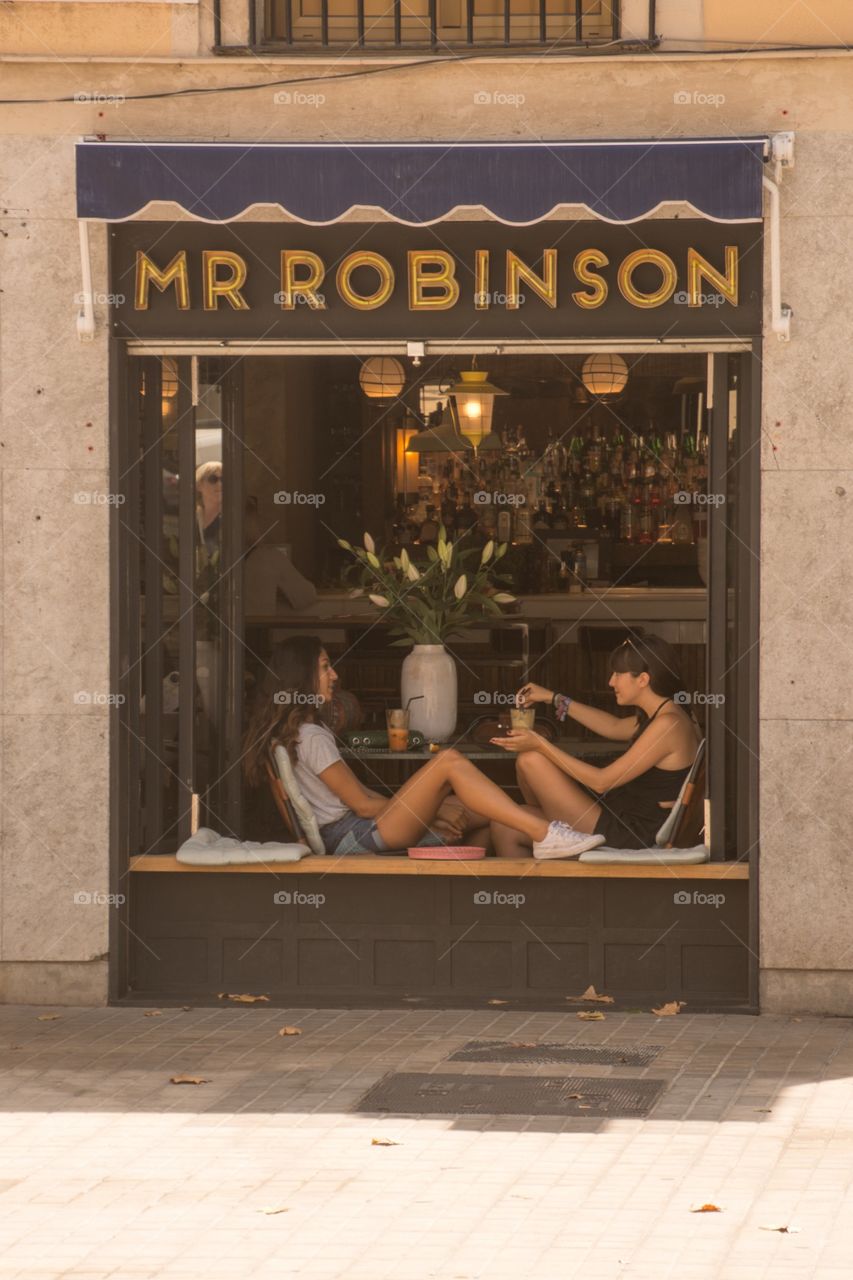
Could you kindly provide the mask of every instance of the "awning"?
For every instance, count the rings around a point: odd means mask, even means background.
[[[485,215],[509,225],[530,225],[565,205],[578,207],[607,222],[626,223],[644,219],[665,204],[687,204],[697,215],[721,222],[761,221],[763,164],[769,146],[767,137],[725,139],[509,143],[399,144],[294,144],[111,142],[85,141],[77,144],[78,217],[118,222],[142,215],[154,202],[176,204],[194,219],[224,223],[260,206],[278,209],[300,222],[318,226],[336,222],[353,210],[378,209],[398,222],[413,225],[434,224],[458,209],[484,209]]]

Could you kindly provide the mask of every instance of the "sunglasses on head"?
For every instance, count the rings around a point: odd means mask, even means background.
[[[210,473],[204,477],[206,483],[212,485],[222,483],[222,473]]]

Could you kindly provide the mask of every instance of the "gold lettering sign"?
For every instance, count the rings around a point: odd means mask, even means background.
[[[590,286],[591,292],[576,291],[571,294],[576,304],[585,309],[595,309],[603,305],[609,293],[609,286],[606,280],[596,273],[591,272],[590,268],[594,266],[600,268],[609,265],[609,259],[602,251],[594,249],[586,249],[577,254],[574,260],[573,268],[576,278],[582,283]]]
[[[190,306],[187,260],[187,252],[183,250],[178,252],[167,266],[161,271],[151,259],[142,251],[136,252],[136,271],[134,301],[134,310],[145,311],[149,309],[149,288],[152,283],[162,294],[170,285],[175,284],[177,307],[181,310],[188,310]]]
[[[298,299],[304,301],[313,309],[325,309],[325,300],[320,297],[317,292],[325,277],[325,266],[321,258],[316,253],[306,250],[282,250],[281,255],[280,276],[281,284],[280,305],[282,310],[294,310]],[[297,279],[296,271],[303,268],[308,268],[308,274]]]
[[[697,249],[687,246],[678,268],[670,254],[647,246],[632,251],[617,264],[603,250],[592,246],[580,249],[571,260],[574,279],[580,287],[562,296],[563,307],[592,311],[606,306],[615,282],[629,306],[646,310],[661,307],[671,300],[681,277],[685,300],[694,309],[721,299],[739,307],[739,246],[724,245],[724,267],[717,267]],[[462,272],[472,272],[474,289],[469,294],[466,275],[465,308],[480,314],[500,307],[515,312],[535,297],[554,310],[558,305],[558,248],[543,248],[540,273],[514,251],[505,250],[505,293],[500,293],[491,268],[491,249],[477,248],[464,257],[442,249],[406,250],[408,308],[412,312],[440,313],[458,306],[462,293]],[[396,271],[388,257],[370,250],[354,250],[341,257],[334,276],[321,255],[307,248],[279,250],[281,291],[274,298],[282,312],[294,312],[302,301],[311,310],[326,310],[341,303],[360,312],[377,310],[393,299]],[[228,250],[203,250],[200,255],[201,292],[204,311],[250,311],[244,292],[249,271],[245,257]],[[164,267],[142,250],[135,251],[134,311],[148,311],[152,286],[162,294],[171,293],[176,310],[187,311],[191,308],[188,250],[180,250]],[[654,267],[661,277],[657,288],[647,286],[648,267]],[[357,288],[352,282],[361,269],[367,269]],[[636,284],[637,272],[642,272],[643,289]],[[257,274],[263,280],[263,267],[258,265]]]
[[[645,309],[651,309],[662,305],[670,299],[677,286],[677,271],[671,258],[661,251],[649,249],[640,249],[627,256],[621,264],[618,273],[618,285],[624,297],[634,306]],[[635,288],[633,282],[633,273],[642,265],[647,263],[658,267],[662,275],[662,282],[659,288],[651,294],[643,294]]]
[[[725,275],[720,274],[700,253],[692,248],[688,249],[687,265],[688,275],[688,306],[693,307],[701,306],[701,286],[703,278],[719,290],[720,294],[734,306],[738,306],[739,282],[739,262],[737,246],[726,245],[725,250]]]
[[[488,310],[490,305],[489,290],[489,269],[490,255],[488,250],[478,249],[475,253],[475,283],[474,310]]]
[[[557,249],[551,248],[543,250],[543,272],[541,278],[510,249],[506,254],[506,277],[507,309],[512,310],[520,308],[519,282],[523,280],[527,286],[551,308],[557,306]]]
[[[446,310],[452,308],[459,299],[459,284],[455,277],[455,261],[451,254],[445,251],[408,251],[409,294],[409,310]],[[425,294],[426,287],[441,290],[438,294]]]
[[[336,277],[337,289],[344,302],[351,307],[358,310],[371,310],[381,306],[389,299],[393,291],[395,280],[393,268],[386,258],[372,251],[359,251],[347,255],[340,264]],[[378,289],[371,295],[360,295],[352,288],[351,277],[355,270],[365,266],[373,267],[379,277]]]
[[[206,311],[218,311],[220,299],[226,299],[234,310],[242,311],[250,309],[240,290],[246,281],[247,272],[246,261],[239,255],[230,251],[216,251],[204,250],[203,255],[203,306]],[[227,268],[230,273],[225,279],[218,279],[218,271],[221,266]]]

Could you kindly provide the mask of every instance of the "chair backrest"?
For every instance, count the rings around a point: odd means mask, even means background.
[[[281,792],[293,816],[296,831],[301,832],[299,838],[305,841],[315,855],[324,855],[326,852],[313,811],[304,797],[296,779],[287,749],[280,745],[275,745],[272,750],[272,763],[281,787]]]
[[[678,848],[691,848],[700,843],[705,823],[704,807],[706,784],[705,752],[706,745],[704,738],[699,744],[693,763],[685,780],[675,804],[657,833],[656,842],[659,846],[667,849]]]
[[[270,790],[277,809],[284,823],[287,833],[296,841],[302,841],[302,834],[295,811],[289,800],[277,771],[271,759],[266,759],[265,766]]]

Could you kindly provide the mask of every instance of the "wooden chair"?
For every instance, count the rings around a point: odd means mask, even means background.
[[[271,793],[277,809],[284,823],[289,836],[296,842],[303,842],[304,838],[295,812],[272,760],[268,758],[265,762],[266,771]]]
[[[693,848],[701,842],[705,824],[706,770],[706,746],[704,738],[700,743],[692,766],[674,808],[674,822],[662,847],[666,849],[681,848]]]

